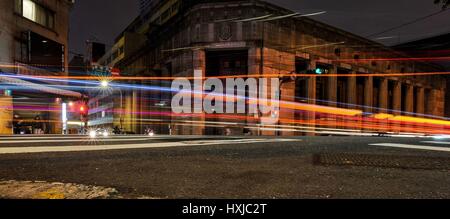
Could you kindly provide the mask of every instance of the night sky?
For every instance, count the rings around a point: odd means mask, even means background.
[[[268,1],[279,5],[297,12],[306,13],[321,11],[327,11],[327,13],[312,18],[362,36],[367,36],[427,15],[440,10],[440,6],[433,4],[433,0],[312,0],[270,0]],[[111,45],[116,37],[138,14],[138,0],[77,0],[71,13],[70,20],[70,50],[79,53],[84,54],[85,50],[85,41],[89,39],[99,41]],[[389,39],[378,40],[379,42],[390,45],[450,32],[450,10],[429,19],[417,23],[376,37],[389,37]]]

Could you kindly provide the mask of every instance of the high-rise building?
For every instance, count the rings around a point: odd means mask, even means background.
[[[64,82],[37,80],[30,78],[30,76],[68,76],[68,48],[69,14],[75,0],[1,0],[0,5],[0,122],[0,134],[22,133],[26,134],[39,133],[68,133],[69,126],[63,124],[61,114],[64,101],[77,100],[83,98],[80,93],[63,89]]]

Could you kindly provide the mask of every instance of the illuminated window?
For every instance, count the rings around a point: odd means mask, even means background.
[[[54,16],[55,16],[53,12],[35,3],[34,1],[30,0],[15,0],[15,12],[32,21],[42,25],[48,28],[53,29],[54,27]]]
[[[22,14],[24,17],[34,21],[36,21],[36,6],[33,1],[27,0],[23,0],[23,10]]]

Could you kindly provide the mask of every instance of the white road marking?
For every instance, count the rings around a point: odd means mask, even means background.
[[[49,139],[81,139],[85,138],[87,139],[90,137],[88,136],[41,136],[37,137],[35,136],[33,137],[0,137],[0,141],[3,140],[30,140]],[[131,138],[129,139],[135,138],[139,138],[150,137],[148,136],[142,135],[139,135],[135,136],[111,136],[111,138]],[[155,138],[157,137],[153,137],[151,138]],[[162,135],[161,137],[163,137]]]
[[[15,143],[45,143],[64,142],[105,142],[124,141],[144,141],[154,139],[156,138],[130,138],[124,139],[126,138],[118,139],[98,138],[92,138],[94,139],[88,138],[83,138],[81,139],[74,139],[68,140],[64,139],[56,140],[30,140],[10,141],[0,141],[0,144]]]
[[[368,145],[375,146],[390,147],[397,148],[414,149],[421,150],[440,151],[446,152],[450,152],[450,148],[440,147],[427,146],[419,145],[400,144],[394,143],[379,143],[377,144],[370,144]]]
[[[450,142],[435,141],[422,141],[422,143],[438,144],[446,145],[450,145]]]
[[[127,149],[134,149],[157,148],[182,147],[198,146],[213,145],[220,145],[230,143],[236,144],[259,143],[282,142],[287,142],[300,141],[302,140],[290,139],[252,139],[253,141],[249,140],[245,141],[235,140],[225,140],[219,141],[215,140],[198,142],[172,142],[158,143],[140,144],[108,145],[104,145],[88,146],[84,145],[80,146],[58,146],[50,147],[46,146],[34,147],[8,147],[0,148],[0,154],[7,154],[30,153],[37,153],[60,152],[69,152],[92,151],[114,150]]]

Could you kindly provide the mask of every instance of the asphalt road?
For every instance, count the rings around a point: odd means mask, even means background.
[[[118,136],[95,140],[82,136],[46,136],[14,137],[0,136],[0,181],[14,180],[59,182],[101,186],[116,188],[124,198],[148,197],[155,198],[450,198],[450,139],[367,137],[305,137],[291,138],[253,137],[157,136],[153,137],[139,136]]]

